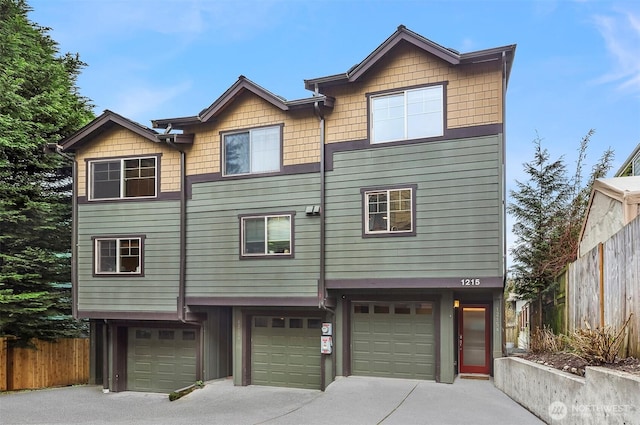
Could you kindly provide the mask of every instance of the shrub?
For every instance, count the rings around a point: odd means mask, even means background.
[[[631,314],[619,330],[609,326],[592,329],[587,322],[584,328],[576,330],[569,336],[569,345],[574,352],[591,364],[613,363],[617,357],[625,337],[625,332],[632,316]]]

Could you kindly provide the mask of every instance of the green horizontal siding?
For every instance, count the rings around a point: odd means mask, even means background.
[[[304,175],[265,177],[194,184],[191,198],[188,203],[187,244],[187,296],[198,297],[212,297],[315,296],[317,292],[317,282],[319,275],[319,240],[320,216],[305,216],[305,206],[319,205],[319,174]],[[240,259],[240,226],[238,215],[274,213],[295,212],[294,258]]]
[[[461,275],[486,276],[498,276],[502,274],[502,187],[500,174],[502,153],[500,136],[487,137],[397,146],[379,147],[372,149],[335,153],[333,159],[333,170],[327,173],[326,226],[326,249],[327,279],[456,277]],[[363,237],[363,210],[361,188],[416,184],[416,236],[369,238]]]
[[[156,312],[175,312],[177,308],[179,269],[179,203],[175,201],[155,201],[151,202],[91,203],[78,205],[78,295],[79,309],[89,311],[133,311]],[[109,236],[144,235],[144,277],[94,277],[92,273],[93,261],[93,251],[92,236]]]

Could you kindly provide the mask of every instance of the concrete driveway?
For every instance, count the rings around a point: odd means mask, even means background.
[[[325,392],[260,386],[234,387],[231,380],[209,381],[206,386],[178,400],[170,402],[165,394],[129,392],[103,394],[100,386],[83,386],[4,394],[0,395],[0,424],[221,424],[296,424],[384,425],[437,424],[515,424],[543,424],[540,420],[494,387],[493,382],[484,380],[457,379],[454,384],[442,384],[426,381],[360,377],[337,378]]]

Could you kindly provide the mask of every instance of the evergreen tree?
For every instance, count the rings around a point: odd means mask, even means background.
[[[78,94],[76,79],[84,65],[75,54],[58,55],[57,43],[48,36],[49,29],[30,22],[26,14],[31,10],[24,0],[0,0],[0,335],[14,335],[24,344],[32,338],[50,339],[77,334],[79,324],[70,318],[71,169],[70,161],[58,155],[45,154],[43,147],[51,143],[56,143],[91,120],[93,116],[89,102]]]
[[[534,160],[524,164],[524,170],[531,180],[524,182],[516,181],[517,190],[510,191],[513,202],[508,206],[508,210],[517,220],[513,227],[513,232],[517,239],[512,251],[513,259],[512,275],[516,292],[524,298],[533,299],[554,280],[556,270],[552,270],[549,266],[550,253],[558,242],[562,219],[569,199],[569,186],[566,174],[566,167],[562,159],[551,161],[548,151],[542,147],[540,138],[535,138],[534,143]]]
[[[611,167],[613,153],[610,149],[606,150],[592,169],[586,183],[583,178],[583,169],[589,142],[594,131],[590,130],[580,143],[575,173],[570,178],[567,174],[567,168],[563,158],[553,161],[547,150],[542,147],[542,141],[539,137],[534,140],[534,157],[532,161],[524,164],[524,169],[529,178],[527,182],[516,181],[517,190],[509,191],[513,201],[506,208],[517,220],[513,227],[513,232],[517,239],[511,251],[514,263],[511,269],[515,292],[523,298],[538,301],[537,311],[541,315],[541,296],[552,286],[565,266],[576,259],[581,228],[586,214],[590,194],[595,180],[604,177]],[[540,325],[542,316],[533,319]]]

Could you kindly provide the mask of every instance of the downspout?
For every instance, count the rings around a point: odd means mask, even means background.
[[[503,49],[502,54],[502,122],[503,126],[502,135],[502,162],[501,166],[502,170],[502,188],[501,192],[502,202],[502,208],[503,230],[502,234],[503,256],[503,290],[501,310],[502,323],[501,326],[501,341],[502,355],[507,357],[506,342],[505,304],[504,299],[504,289],[506,285],[507,273],[507,258],[506,225],[506,149],[506,102],[507,80],[507,68],[506,53]]]
[[[319,265],[318,294],[318,307],[326,310],[325,266],[325,118],[318,101],[314,102],[314,110],[319,119],[320,141],[320,242]],[[314,96],[318,96],[320,92],[316,83],[315,88]]]
[[[502,121],[503,125],[502,142],[503,147],[502,152],[502,189],[501,193],[503,209],[504,230],[503,235],[503,276],[506,281],[507,267],[507,256],[506,252],[507,248],[506,237],[506,200],[505,196],[506,188],[506,157],[505,159],[506,151],[506,103],[507,81],[507,69],[506,52],[503,50],[502,55],[503,78],[502,79]]]
[[[325,129],[325,120],[324,115],[318,101],[314,102],[314,110],[319,119],[320,141],[320,242],[319,265],[318,294],[318,307],[323,310],[328,311],[331,315],[331,322],[335,322],[335,311],[326,306],[326,301],[327,295],[326,291],[325,276],[326,269],[325,264],[325,236],[326,232],[325,221]],[[321,362],[321,389],[323,392],[326,388],[326,363],[323,358]],[[336,375],[336,360],[331,362],[332,368],[332,377]],[[316,83],[315,88],[314,96],[319,96],[318,86]],[[329,356],[333,357],[334,353]]]
[[[180,207],[180,228],[179,251],[180,258],[179,273],[178,315],[179,320],[184,323],[186,322],[185,317],[185,312],[186,306],[185,302],[186,292],[186,183],[186,156],[185,151],[174,146],[180,153],[180,178],[181,182]]]
[[[168,139],[165,139],[166,144],[180,153],[180,197],[179,250],[180,261],[179,266],[179,283],[177,303],[177,312],[178,318],[182,323],[186,323],[185,313],[186,307],[185,299],[186,297],[186,200],[186,154],[184,150]],[[172,128],[170,123],[164,134],[168,134]]]
[[[110,327],[107,320],[104,319],[102,339],[103,341],[103,346],[102,348],[103,352],[102,367],[103,393],[109,393],[109,348],[108,344],[109,340],[108,334],[110,331]]]
[[[72,174],[73,178],[72,185],[72,223],[71,268],[72,300],[72,317],[77,320],[78,318],[78,293],[77,270],[77,265],[78,225],[77,218],[78,216],[77,211],[78,207],[77,194],[77,162],[74,156],[72,159]]]

